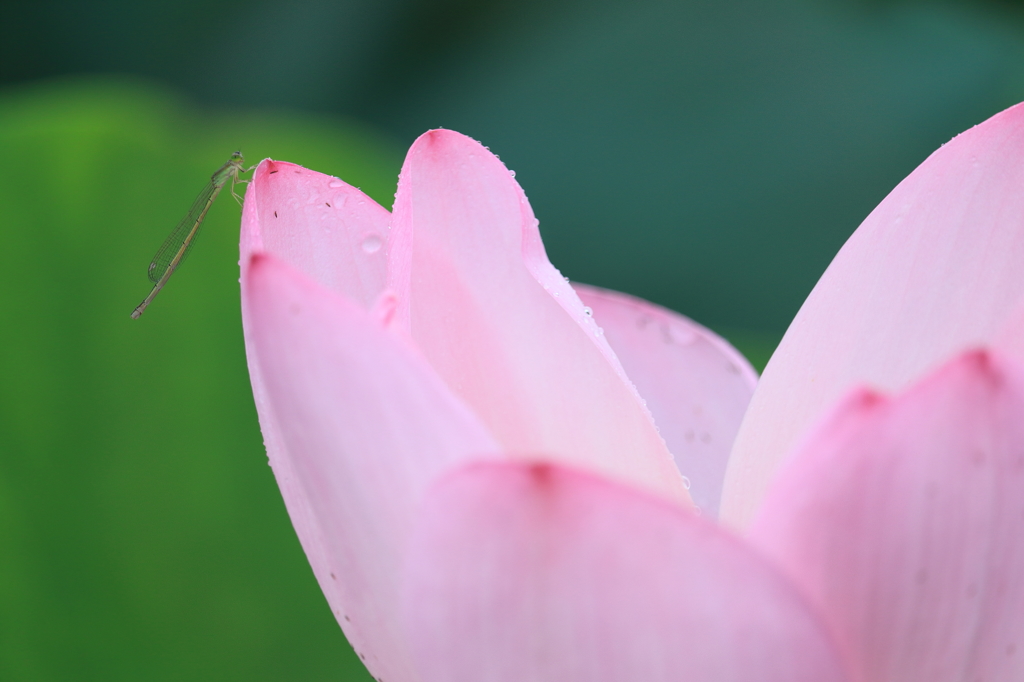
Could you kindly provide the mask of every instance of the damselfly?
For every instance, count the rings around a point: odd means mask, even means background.
[[[238,150],[231,155],[229,160],[212,175],[209,182],[196,199],[187,214],[178,224],[154,256],[148,268],[148,277],[154,285],[149,295],[132,311],[131,318],[137,319],[165,285],[170,277],[190,253],[206,215],[217,196],[230,178],[232,184],[231,191],[236,200],[240,200],[234,190],[234,185],[238,182],[246,182],[238,178],[239,174],[252,170],[243,168],[243,155]]]

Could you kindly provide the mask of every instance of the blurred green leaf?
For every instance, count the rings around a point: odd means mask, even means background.
[[[128,315],[149,290],[148,261],[211,174],[237,148],[252,163],[271,155],[343,177],[389,207],[403,153],[387,141],[354,124],[302,115],[197,110],[143,82],[89,80],[0,92],[0,158],[6,167],[0,187],[3,239],[0,255],[0,479],[0,680],[370,680],[342,635],[310,571],[286,514],[264,452],[248,381],[240,326],[237,240],[240,208],[222,196],[212,209],[196,250],[140,321]]]

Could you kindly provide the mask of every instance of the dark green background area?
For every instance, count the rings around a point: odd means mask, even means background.
[[[226,194],[213,206],[198,248],[140,321],[128,316],[149,289],[145,264],[214,170],[237,148],[252,162],[269,155],[342,177],[389,207],[405,147],[428,127],[451,127],[483,141],[514,170],[534,205],[551,260],[572,279],[628,291],[679,310],[726,334],[760,367],[832,255],[873,206],[929,153],[952,136],[1024,97],[1024,24],[1018,2],[953,3],[850,0],[500,0],[330,0],[189,2],[10,2],[0,5],[0,596],[0,680],[367,680],[315,585],[266,462],[246,373],[238,299],[238,207]]]
[[[715,327],[782,331],[838,248],[869,211],[930,152],[959,132],[1024,98],[1024,20],[1020,2],[963,0],[330,0],[173,2],[6,0],[0,10],[0,85],[77,74],[131,74],[166,84],[203,106],[250,110],[298,110],[358,120],[392,138],[401,149],[429,127],[447,126],[483,141],[514,169],[533,202],[551,258],[571,278],[627,291],[658,301]]]

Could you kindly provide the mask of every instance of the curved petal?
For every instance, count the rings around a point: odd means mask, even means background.
[[[688,492],[703,515],[717,517],[722,486],[730,450],[757,382],[757,374],[746,359],[727,342],[706,328],[677,313],[634,297],[595,287],[572,283],[582,302],[593,310],[593,317],[630,378],[645,401],[680,470],[692,482]]]
[[[258,164],[246,193],[245,209],[243,213],[240,264],[245,269],[251,253],[262,252],[273,254],[328,288],[345,295],[365,308],[370,306],[383,291],[386,277],[386,260],[390,213],[359,190],[334,177],[311,171],[295,164],[267,159]]]
[[[1024,105],[1018,105],[961,134],[929,157],[878,206],[842,248],[801,309],[764,372],[737,440],[729,467],[723,499],[723,519],[742,525],[753,515],[776,468],[811,424],[853,386],[867,384],[886,390],[899,390],[944,360],[968,348],[990,343],[1024,293]]]
[[[318,580],[345,634],[375,676],[396,682],[415,680],[399,628],[397,600],[402,554],[418,502],[430,482],[448,467],[472,457],[493,456],[499,448],[476,417],[449,392],[429,366],[402,340],[347,298],[333,294],[270,255],[254,255],[243,280],[243,314],[256,402],[270,460],[297,533]]]
[[[451,131],[433,130],[420,137],[412,146],[402,169],[394,209],[388,271],[389,287],[398,294],[399,315],[419,347],[447,384],[473,408],[508,452],[548,452],[553,459],[591,468],[630,481],[685,504],[690,502],[679,473],[647,410],[570,286],[546,259],[534,216],[520,188],[502,163],[479,143]]]
[[[973,351],[961,357],[900,396],[889,400],[865,391],[855,392],[815,433],[783,471],[750,530],[751,540],[767,551],[820,606],[849,657],[859,665],[859,679],[881,682],[914,681],[942,682],[1007,681],[1024,679],[1024,372],[1009,359]]]
[[[424,682],[517,682],[545,680],[564,682],[750,682],[827,682],[845,679],[822,628],[789,582],[740,541],[708,521],[657,498],[610,481],[550,464],[516,462],[471,464],[442,479],[427,497],[410,549],[405,607],[410,639]]]

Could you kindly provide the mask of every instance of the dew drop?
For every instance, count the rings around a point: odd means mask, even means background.
[[[363,238],[361,246],[364,252],[368,254],[373,254],[380,250],[383,244],[383,241],[379,235],[375,234],[370,234]]]
[[[604,331],[603,328],[599,328],[595,330],[595,336],[599,337],[604,335]]]
[[[337,179],[335,179],[330,182],[328,186],[331,188],[339,188],[343,187],[345,183]]]
[[[685,346],[692,344],[697,340],[697,334],[693,331],[680,326],[670,325],[667,330],[667,336],[670,341],[676,345]]]
[[[514,178],[516,176],[516,172],[513,170],[509,170],[509,172],[510,176]]]
[[[592,317],[593,316],[593,312],[592,308],[585,306],[583,309],[584,314],[588,317]]]
[[[689,478],[683,475],[682,479],[684,487],[686,490],[690,490],[691,486],[691,482]]]

